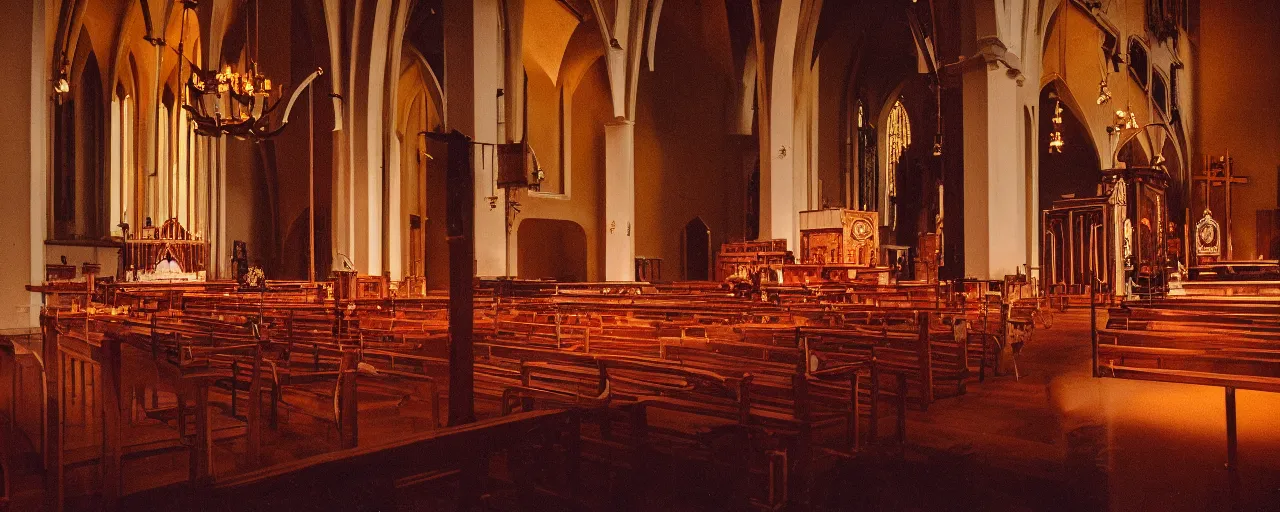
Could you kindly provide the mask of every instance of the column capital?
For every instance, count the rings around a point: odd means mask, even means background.
[[[1019,56],[1009,50],[1007,45],[997,36],[986,36],[978,39],[979,50],[978,54],[987,64],[988,70],[993,71],[998,69],[1002,63],[1006,68],[1006,75],[1010,78],[1016,80],[1019,87],[1025,83],[1025,77],[1021,70],[1021,64]]]

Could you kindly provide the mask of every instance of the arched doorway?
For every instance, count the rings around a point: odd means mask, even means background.
[[[705,281],[710,279],[711,253],[710,229],[700,217],[695,217],[684,226],[684,258],[683,267],[685,280]]]
[[[535,279],[553,279],[564,282],[578,282],[586,280],[587,272],[587,243],[585,231],[579,224],[566,220],[527,218],[520,222],[517,234],[518,246],[518,276],[522,278]]]

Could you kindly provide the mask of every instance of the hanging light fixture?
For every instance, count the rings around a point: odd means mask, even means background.
[[[1136,119],[1136,114],[1130,107],[1126,107],[1126,111],[1118,111],[1117,114],[1123,119],[1123,129],[1136,129],[1141,126]]]
[[[252,47],[250,47],[249,19],[246,13],[245,52],[246,57],[243,71],[236,71],[229,63],[220,69],[204,70],[189,62],[190,71],[185,89],[183,109],[189,113],[194,124],[196,134],[213,137],[228,135],[244,139],[262,140],[279,134],[287,124],[290,111],[301,92],[323,72],[318,69],[306,78],[294,91],[288,102],[278,126],[271,126],[270,115],[280,106],[283,95],[276,90],[271,79],[262,72],[257,57],[258,52],[257,37],[258,4],[255,0],[253,15],[254,30]],[[178,47],[179,65],[182,66],[187,12],[196,8],[197,0],[184,0],[182,39]]]
[[[1061,128],[1063,120],[1062,116],[1063,110],[1060,100],[1055,101],[1054,116],[1051,120],[1055,129],[1050,133],[1049,140],[1049,153],[1062,153],[1064,143],[1061,132]]]
[[[1109,89],[1107,79],[1104,77],[1099,84],[1099,94],[1096,100],[1098,105],[1103,105],[1111,101],[1112,95]]]

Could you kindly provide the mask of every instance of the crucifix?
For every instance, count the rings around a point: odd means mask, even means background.
[[[1192,178],[1193,182],[1201,183],[1204,187],[1203,204],[1206,209],[1211,209],[1210,194],[1212,188],[1223,187],[1224,200],[1223,222],[1226,246],[1226,260],[1233,260],[1231,231],[1232,217],[1232,199],[1231,188],[1233,184],[1248,184],[1248,177],[1233,175],[1233,159],[1228,155],[1214,160],[1207,158],[1203,174]]]

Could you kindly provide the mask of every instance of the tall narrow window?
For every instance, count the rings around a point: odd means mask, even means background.
[[[110,106],[109,135],[110,150],[109,163],[108,218],[108,233],[116,234],[116,225],[120,223],[121,217],[121,196],[123,161],[123,144],[122,115],[123,101],[119,95],[113,95]]]
[[[1168,113],[1169,97],[1167,82],[1162,73],[1153,70],[1151,86],[1151,93],[1152,101],[1156,108],[1162,113]]]
[[[1137,38],[1131,37],[1128,52],[1128,60],[1131,75],[1144,91],[1148,89],[1150,70],[1148,64],[1148,53],[1147,49]]]
[[[171,210],[165,216],[177,218],[184,227],[192,228],[188,214],[189,178],[191,164],[190,157],[190,146],[191,136],[186,110],[178,109],[174,116],[174,153],[171,159],[172,167],[170,200]]]
[[[909,118],[906,110],[900,100],[895,102],[889,113],[886,130],[886,161],[885,184],[886,218],[893,224],[892,219],[895,209],[897,194],[897,173],[902,155],[911,142],[911,131]]]
[[[132,210],[135,214],[139,211],[134,203],[136,177],[134,135],[134,117],[133,98],[126,94],[121,103],[121,148],[120,161],[121,169],[120,216],[122,221],[137,224],[129,217],[128,212]]]
[[[75,200],[76,178],[75,167],[76,157],[75,103],[73,99],[68,99],[55,107],[54,127],[54,166],[55,172],[54,187],[54,212],[55,238],[67,238],[75,219]]]
[[[877,210],[878,184],[877,136],[875,128],[867,121],[862,102],[858,101],[856,108],[856,119],[858,142],[858,170],[859,193],[858,198],[858,208],[865,211]]]
[[[147,181],[146,193],[147,215],[152,218],[153,225],[158,227],[165,219],[161,216],[167,213],[168,209],[165,204],[167,198],[168,180],[168,174],[165,169],[169,160],[169,130],[161,128],[158,132],[156,146],[158,154],[156,160],[159,164],[157,169],[153,169]],[[170,112],[168,106],[160,106],[158,124],[163,127],[169,126]]]

